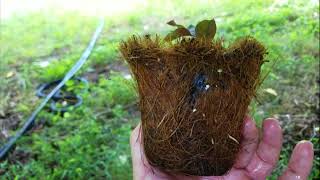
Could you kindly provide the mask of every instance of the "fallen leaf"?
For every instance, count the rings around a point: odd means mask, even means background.
[[[272,95],[277,96],[279,95],[277,93],[274,89],[270,88],[266,88],[268,89],[264,89],[264,91]]]
[[[15,74],[13,73],[15,72],[11,71],[6,74],[6,78],[9,78],[13,76]]]

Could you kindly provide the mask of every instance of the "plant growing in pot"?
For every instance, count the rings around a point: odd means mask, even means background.
[[[231,168],[240,149],[240,144],[242,136],[243,122],[250,103],[256,92],[257,88],[261,82],[260,73],[266,51],[263,45],[251,37],[245,37],[238,40],[228,47],[224,47],[222,40],[214,39],[216,31],[215,19],[200,21],[196,26],[187,28],[172,21],[167,23],[177,28],[162,39],[158,36],[152,37],[148,35],[143,37],[133,36],[121,43],[120,50],[124,58],[128,63],[136,81],[139,95],[142,127],[142,138],[145,154],[150,164],[155,167],[168,172],[202,176],[223,175]]]

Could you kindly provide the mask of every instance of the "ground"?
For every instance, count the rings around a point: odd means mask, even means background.
[[[99,21],[95,15],[106,15],[104,30],[87,63],[76,75],[89,79],[89,89],[81,94],[84,100],[82,106],[63,114],[56,114],[45,110],[40,113],[34,127],[19,140],[7,159],[0,162],[0,175],[5,179],[43,178],[48,179],[85,179],[89,178],[100,179],[128,179],[132,178],[129,141],[130,131],[137,124],[140,115],[137,106],[137,95],[128,69],[118,51],[118,43],[133,34],[157,33],[163,35],[171,30],[165,23],[172,19],[184,25],[194,24],[200,20],[215,17],[217,24],[217,37],[223,38],[225,46],[241,36],[250,35],[262,42],[268,49],[267,62],[262,71],[267,75],[255,101],[250,105],[250,112],[259,126],[263,118],[274,116],[278,118],[284,130],[285,137],[280,162],[270,178],[275,179],[284,168],[295,143],[304,139],[311,140],[315,145],[315,151],[319,154],[319,125],[316,121],[319,108],[319,7],[318,1],[255,1],[251,0],[203,1],[152,1],[140,1],[121,12],[109,7],[99,6],[96,14],[89,10],[82,13],[77,10],[53,8],[16,15],[8,14],[1,20],[0,39],[0,145],[18,130],[41,101],[34,93],[39,84],[61,78],[78,59],[88,43]],[[316,156],[312,173],[310,179],[319,178],[320,157]],[[73,90],[81,89],[70,81],[66,87]],[[119,10],[125,3],[120,4],[116,6]],[[85,4],[92,9],[93,3]]]

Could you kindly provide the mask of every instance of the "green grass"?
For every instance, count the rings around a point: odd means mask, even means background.
[[[296,119],[316,119],[315,111],[318,106],[316,94],[319,90],[317,85],[319,61],[319,6],[306,1],[292,1],[288,4],[280,4],[273,1],[249,1],[239,0],[214,2],[194,1],[148,1],[144,8],[115,17],[106,17],[104,30],[88,61],[78,74],[93,77],[89,84],[89,91],[81,92],[84,102],[82,106],[62,115],[42,111],[33,130],[18,141],[15,152],[0,164],[0,173],[4,179],[23,179],[27,177],[34,179],[132,179],[129,139],[131,129],[135,126],[139,119],[136,109],[137,96],[134,90],[134,82],[123,77],[123,72],[108,72],[121,61],[117,47],[120,41],[133,34],[157,33],[162,35],[173,29],[164,23],[172,19],[182,24],[193,24],[203,19],[216,17],[218,30],[216,36],[224,38],[226,46],[239,37],[247,35],[252,35],[267,46],[269,54],[267,58],[271,61],[264,66],[264,72],[270,71],[259,92],[258,101],[251,104],[251,114],[260,126],[263,118],[278,115],[281,121],[286,121],[284,114]],[[72,12],[61,15],[54,11],[34,13],[22,16],[16,16],[1,22],[0,53],[0,120],[14,118],[22,123],[40,102],[34,95],[35,88],[41,83],[61,78],[78,59],[89,41],[98,22],[97,18],[85,16]],[[293,137],[294,141],[285,141],[278,166],[270,179],[276,179],[286,165],[294,144],[299,140],[311,138],[309,133],[298,134],[286,124],[286,137]],[[320,159],[316,156],[311,178],[319,177]],[[312,140],[319,152],[319,134]],[[80,88],[69,82],[68,88],[75,89]],[[43,62],[50,62],[47,67],[42,67]],[[11,128],[10,135],[15,133],[15,128]],[[269,93],[271,88],[276,94]]]

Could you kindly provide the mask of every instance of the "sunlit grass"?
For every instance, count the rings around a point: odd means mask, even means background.
[[[316,84],[319,68],[319,21],[318,4],[313,1],[270,1],[238,0],[216,1],[185,1],[154,0],[150,1],[120,1],[115,4],[110,1],[69,1],[62,7],[64,1],[46,1],[50,4],[39,3],[47,8],[34,10],[16,15],[7,15],[1,23],[0,38],[0,117],[9,117],[13,114],[19,114],[21,121],[30,114],[39,101],[34,95],[34,91],[40,83],[60,78],[79,57],[89,41],[100,17],[103,16],[106,24],[103,32],[85,67],[77,74],[98,76],[95,82],[90,82],[90,91],[83,94],[85,104],[79,108],[67,113],[63,116],[57,115],[43,111],[37,120],[44,125],[42,129],[24,137],[18,142],[17,149],[30,153],[31,157],[23,164],[11,159],[0,164],[0,170],[5,169],[4,177],[11,179],[15,177],[53,178],[84,178],[94,175],[99,178],[131,179],[131,172],[130,152],[128,143],[131,126],[136,124],[138,118],[135,105],[137,95],[127,85],[132,85],[132,80],[128,80],[122,75],[103,71],[104,68],[110,70],[110,65],[122,62],[117,47],[119,42],[134,34],[156,33],[162,35],[171,30],[165,23],[173,19],[182,24],[189,25],[215,16],[218,30],[216,36],[223,38],[226,46],[235,39],[247,35],[253,36],[265,44],[268,49],[270,63],[265,63],[264,72],[271,70],[262,87],[258,99],[261,103],[253,103],[251,113],[259,124],[262,119],[276,114],[303,115],[309,118],[314,118],[315,94],[319,90]],[[271,179],[275,178],[285,166],[293,144],[285,144],[279,167]],[[268,93],[265,89],[272,89],[277,95]],[[313,177],[320,174],[314,167]],[[314,164],[319,164],[319,158]]]

